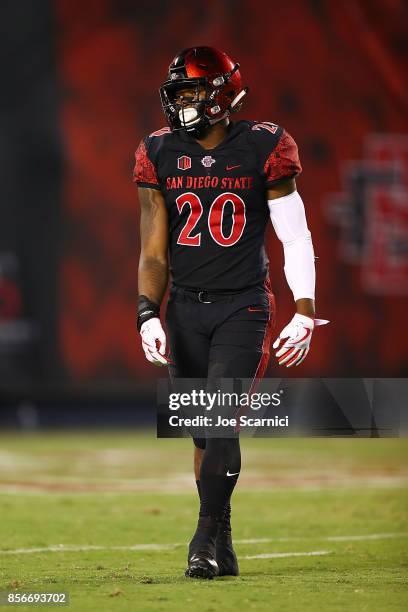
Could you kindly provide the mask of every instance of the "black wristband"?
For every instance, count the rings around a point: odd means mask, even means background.
[[[138,301],[138,307],[137,328],[139,332],[143,323],[153,318],[160,317],[160,306],[152,301],[144,295],[140,295]]]

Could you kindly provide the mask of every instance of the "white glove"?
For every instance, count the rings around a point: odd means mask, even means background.
[[[286,367],[298,366],[305,358],[309,351],[312,334],[315,326],[329,323],[329,320],[319,319],[315,319],[296,313],[288,325],[286,325],[273,345],[274,349],[280,348],[276,353],[279,365],[286,364]]]
[[[141,325],[140,332],[142,340],[142,347],[145,353],[146,359],[150,362],[158,366],[167,365],[169,360],[165,357],[166,345],[166,337],[159,318],[155,317],[148,320]]]

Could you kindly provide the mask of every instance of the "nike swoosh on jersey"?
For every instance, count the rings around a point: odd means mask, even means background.
[[[241,165],[235,165],[231,166],[227,165],[226,168],[227,171],[237,168],[241,167]]]
[[[239,474],[239,472],[235,473],[229,473],[229,471],[228,469],[226,476],[234,476]]]

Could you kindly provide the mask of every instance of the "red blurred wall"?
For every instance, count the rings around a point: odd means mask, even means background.
[[[58,61],[62,98],[61,115],[65,154],[64,187],[64,237],[61,279],[60,339],[65,366],[74,380],[122,379],[139,380],[159,374],[144,358],[135,329],[135,312],[139,242],[137,197],[131,178],[134,150],[142,136],[164,125],[157,90],[176,51],[198,43],[221,47],[241,63],[241,70],[251,89],[242,117],[279,122],[296,138],[304,170],[297,183],[306,206],[318,261],[317,315],[331,319],[331,325],[316,332],[313,349],[297,376],[406,376],[406,347],[400,330],[407,306],[408,282],[407,252],[399,245],[407,242],[408,146],[406,136],[407,85],[402,61],[406,37],[407,10],[402,0],[349,0],[345,2],[293,0],[289,3],[240,0],[189,2],[95,0],[85,3],[57,0],[56,5],[58,29]],[[283,276],[281,247],[275,238],[269,245],[272,283],[278,299],[278,329],[292,317],[293,302]],[[385,239],[376,240],[380,229],[386,227]],[[284,375],[271,364],[269,375]]]

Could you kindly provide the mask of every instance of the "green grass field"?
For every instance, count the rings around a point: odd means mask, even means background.
[[[243,441],[243,472],[233,500],[233,532],[242,576],[205,581],[184,579],[186,545],[194,531],[198,506],[192,474],[192,445],[190,440],[156,440],[152,434],[92,432],[77,433],[19,434],[9,432],[0,434],[0,591],[70,592],[70,609],[81,611],[150,611],[285,610],[392,611],[408,609],[407,569],[408,565],[408,439],[255,439]],[[22,611],[34,606],[17,606]]]

